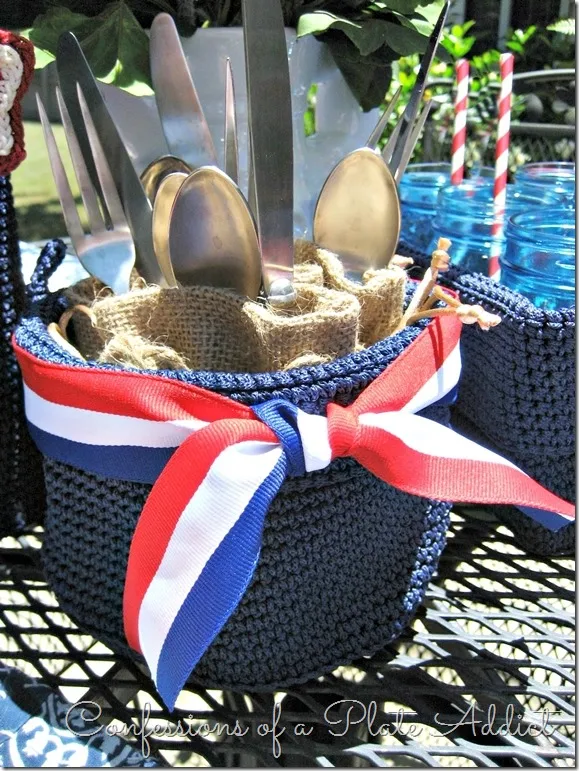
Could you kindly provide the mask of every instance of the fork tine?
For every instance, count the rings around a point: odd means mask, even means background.
[[[402,177],[411,158],[419,137],[421,133],[433,103],[430,99],[423,107],[416,121],[406,145],[398,167],[394,175],[394,179],[398,183]]]
[[[60,88],[57,85],[56,92],[58,105],[73,166],[89,221],[91,232],[96,232],[106,230],[105,223],[100,210],[96,193],[90,178],[68,110],[64,102]]]
[[[399,118],[387,142],[382,150],[382,156],[387,165],[390,166],[391,159],[398,140],[404,120],[404,113]],[[390,171],[394,174],[391,168]]]
[[[375,149],[383,133],[387,123],[399,100],[402,91],[402,87],[399,87],[376,125],[367,141],[366,146],[371,149]]]
[[[83,229],[63,163],[57,146],[56,141],[41,98],[37,94],[36,98],[38,110],[53,176],[60,201],[66,228],[76,251],[85,236]]]
[[[101,186],[104,199],[113,228],[118,227],[129,228],[124,212],[106,157],[80,86],[77,83],[77,91],[79,103],[83,117],[95,165]]]

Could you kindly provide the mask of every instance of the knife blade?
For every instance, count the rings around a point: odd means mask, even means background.
[[[395,177],[414,125],[423,96],[429,71],[440,40],[450,5],[450,0],[447,0],[444,5],[429,39],[426,51],[423,56],[417,78],[408,103],[400,122],[399,134],[389,162],[390,169]]]
[[[212,137],[196,90],[173,18],[168,13],[159,13],[152,22],[150,34],[150,67],[155,96],[164,134],[171,153],[186,162],[194,169],[206,165],[217,166],[217,157]]]
[[[113,178],[120,197],[136,248],[136,268],[147,282],[166,285],[154,252],[152,236],[152,208],[128,153],[75,35],[70,30],[59,37],[56,60],[58,76],[62,96],[69,113],[93,182],[98,180],[77,96],[77,82],[82,89],[100,140],[106,150]],[[100,192],[100,185],[95,184],[96,189]]]
[[[238,151],[235,97],[231,60],[227,57],[226,64],[226,81],[225,104],[224,150],[224,171],[237,185],[238,181]]]
[[[265,290],[270,304],[284,304],[294,299],[293,280],[293,136],[290,79],[282,9],[279,0],[242,0],[242,11],[247,87],[251,174],[255,196],[255,215],[261,248]]]

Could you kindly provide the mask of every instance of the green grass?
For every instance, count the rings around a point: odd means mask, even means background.
[[[51,238],[66,236],[66,230],[50,166],[40,123],[32,122],[25,122],[24,126],[27,157],[11,176],[17,213],[20,239],[26,241],[47,240]],[[59,125],[54,125],[53,129],[73,191],[77,198],[77,206],[84,221],[83,212],[77,187],[67,149],[63,128]]]

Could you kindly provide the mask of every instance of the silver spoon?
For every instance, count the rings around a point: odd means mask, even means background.
[[[152,161],[145,169],[140,176],[141,183],[150,202],[153,204],[160,185],[164,178],[168,175],[176,172],[180,172],[186,175],[193,170],[187,163],[172,155],[164,155]]]
[[[152,222],[153,232],[153,243],[160,269],[169,287],[179,286],[170,260],[169,237],[172,209],[179,190],[189,174],[178,171],[166,175],[159,183],[154,201]]]
[[[257,298],[261,284],[261,262],[260,249],[254,221],[246,201],[236,184],[223,172],[216,167],[208,166],[193,171],[185,180],[178,190],[171,212],[169,231],[169,253],[176,280],[185,285],[202,285],[235,289],[238,293],[253,299]]]
[[[343,263],[346,277],[359,282],[366,269],[386,267],[395,252],[400,233],[401,219],[399,200],[395,180],[380,155],[369,147],[356,149],[340,161],[329,175],[319,195],[314,214],[313,229],[313,238],[316,244],[337,254]]]
[[[381,161],[383,168],[376,159],[381,160],[376,149],[389,119],[401,96],[402,88],[398,88],[370,135],[364,148],[359,148],[348,155],[335,166],[325,182],[319,195],[314,214],[313,232],[314,240],[317,244],[339,254],[347,277],[358,281],[368,268],[381,266],[388,263],[395,250],[400,230],[400,211],[395,182],[385,163]],[[380,214],[381,200],[384,207],[384,214]]]

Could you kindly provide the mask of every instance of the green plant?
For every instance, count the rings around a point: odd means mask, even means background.
[[[517,55],[517,71],[549,69],[570,68],[575,68],[575,19],[561,19],[544,29],[531,27],[526,31],[514,31],[509,42],[511,48]],[[517,51],[516,42],[523,42],[520,35],[526,35],[530,30],[535,30],[531,35],[527,35],[523,45],[524,51]],[[516,47],[511,47],[514,42]]]
[[[475,35],[466,35],[475,24],[472,20],[460,25],[455,25],[450,28],[445,30],[441,42],[442,47],[447,51],[454,61],[467,55],[476,41]]]
[[[137,93],[149,90],[148,41],[145,31],[157,12],[165,11],[174,16],[182,34],[191,34],[200,27],[240,25],[241,21],[241,0],[114,0],[108,3],[91,0],[43,0],[41,4],[44,12],[37,16],[27,34],[39,50],[38,66],[43,66],[54,57],[58,37],[64,30],[73,30],[79,39],[95,75],[100,79]],[[380,105],[391,79],[391,65],[401,56],[424,51],[430,33],[444,0],[316,0],[280,0],[286,25],[296,27],[299,36],[314,34],[328,45],[356,97],[365,110]]]
[[[537,31],[537,25],[531,25],[525,30],[516,29],[511,31],[511,35],[509,39],[506,43],[506,46],[513,52],[520,55],[521,59],[525,57],[526,53],[527,44]]]
[[[500,53],[497,49],[490,49],[478,55],[468,57],[476,38],[471,32],[475,24],[472,20],[445,29],[441,43],[451,61],[447,62],[435,59],[430,72],[429,85],[425,93],[425,98],[434,100],[426,130],[413,155],[413,162],[420,162],[426,154],[430,159],[449,160],[454,120],[454,63],[462,57],[469,58],[470,66],[469,97],[467,124],[466,166],[468,170],[477,165],[492,164],[497,124],[497,102],[500,85],[499,65]],[[395,112],[390,121],[390,131],[405,108],[415,83],[420,63],[418,55],[401,58],[394,68],[394,77],[387,96],[389,101],[398,86],[402,86],[402,96]],[[516,67],[525,57],[528,46],[536,32],[535,26],[524,30],[512,30],[506,45],[516,56]],[[518,166],[530,159],[513,140],[510,147],[510,168],[513,172]],[[511,113],[513,120],[519,118],[525,108],[525,97],[513,95]]]

